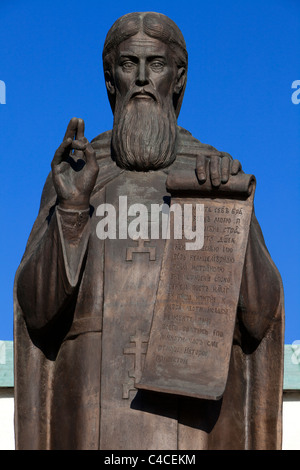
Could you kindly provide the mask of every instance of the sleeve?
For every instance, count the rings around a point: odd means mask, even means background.
[[[18,299],[28,327],[33,330],[43,329],[65,311],[77,291],[84,267],[84,261],[86,256],[90,231],[90,218],[89,209],[85,211],[66,211],[57,206],[50,220],[48,228],[33,252],[24,265],[19,277],[17,289]]]
[[[260,227],[254,214],[253,214],[250,228],[240,292],[238,312],[238,319],[243,329],[247,331],[251,338],[257,342],[261,341],[264,336],[271,325],[276,320],[275,316],[281,301],[282,285],[280,275],[266,247]]]

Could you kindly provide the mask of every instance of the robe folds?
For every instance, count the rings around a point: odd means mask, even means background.
[[[81,212],[63,211],[56,203],[56,195],[50,173],[43,191],[39,213],[32,230],[15,279],[14,293],[15,395],[15,436],[17,449],[107,449],[185,450],[210,449],[281,449],[284,314],[282,281],[265,245],[261,230],[254,214],[251,221],[242,279],[227,382],[224,394],[220,400],[208,400],[135,389],[134,382],[142,374],[142,362],[150,330],[159,279],[165,239],[150,240],[156,251],[154,260],[147,252],[128,258],[128,250],[136,247],[136,242],[130,239],[102,240],[97,236],[97,208],[103,204],[117,205],[119,196],[127,195],[128,203],[160,204],[169,197],[165,185],[169,169],[144,173],[121,170],[113,161],[110,153],[111,131],[98,135],[92,142],[99,165],[99,175],[92,194],[90,211]],[[203,144],[179,127],[177,157],[174,165],[195,169],[195,157],[200,148],[213,148]],[[139,345],[140,356],[135,352]]]

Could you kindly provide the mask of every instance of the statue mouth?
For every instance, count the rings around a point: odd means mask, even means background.
[[[156,97],[150,92],[147,91],[143,89],[142,89],[138,91],[133,93],[131,97],[131,99],[137,99],[152,100],[156,101]]]

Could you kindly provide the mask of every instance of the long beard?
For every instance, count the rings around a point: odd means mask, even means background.
[[[176,148],[177,126],[176,116],[172,103],[164,110],[159,101],[152,99],[140,99],[136,98],[124,100],[124,103],[120,110],[116,109],[112,134],[112,142],[113,156],[118,166],[127,170],[144,171],[156,170],[169,166],[176,159]]]

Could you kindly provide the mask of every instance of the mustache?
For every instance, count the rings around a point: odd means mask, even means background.
[[[154,90],[152,86],[147,85],[142,87],[138,86],[134,86],[129,90],[124,98],[123,105],[129,104],[128,103],[128,102],[138,96],[148,96],[153,99],[156,103],[161,104],[161,101],[159,95],[157,94],[155,88]]]
[[[134,98],[135,96],[142,95],[149,96],[156,101],[157,101],[157,97],[156,94],[149,90],[144,88],[142,88],[136,91],[132,92],[130,99]]]

